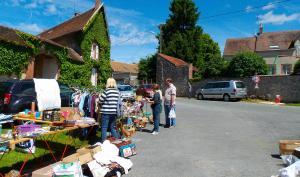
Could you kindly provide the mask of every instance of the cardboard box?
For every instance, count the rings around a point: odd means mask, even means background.
[[[93,160],[93,158],[91,154],[92,153],[87,152],[89,153],[82,154],[76,153],[66,157],[61,161],[64,163],[69,163],[74,162],[78,160],[79,160],[81,165],[85,164]]]
[[[49,165],[45,167],[32,172],[32,177],[52,177],[53,173],[53,171],[52,166],[56,165],[62,162],[57,162],[57,163]]]
[[[300,147],[300,140],[280,140],[279,143],[279,150],[281,155],[286,155],[293,154],[295,149],[295,148]]]
[[[102,150],[100,146],[87,146],[89,147],[84,147],[77,150],[77,153],[81,155],[83,154],[90,153],[91,153],[92,156],[101,151]]]

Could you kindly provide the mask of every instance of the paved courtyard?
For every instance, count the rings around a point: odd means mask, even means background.
[[[278,141],[281,139],[300,139],[300,107],[287,107],[237,102],[206,101],[191,100],[180,98],[177,101],[177,126],[172,129],[166,129],[161,127],[159,135],[155,136],[147,132],[138,132],[133,140],[137,146],[138,155],[130,158],[134,164],[133,168],[127,176],[132,177],[191,177],[265,177],[277,174],[282,165],[281,160],[272,157],[271,154],[278,154]],[[161,123],[164,123],[164,117],[161,113]],[[152,129],[152,124],[146,128]]]

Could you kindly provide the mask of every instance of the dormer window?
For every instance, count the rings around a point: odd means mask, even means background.
[[[270,45],[269,48],[271,50],[279,50],[280,49],[278,45]]]
[[[95,43],[93,43],[91,49],[91,58],[95,60],[98,60],[99,58],[99,48],[97,44]]]

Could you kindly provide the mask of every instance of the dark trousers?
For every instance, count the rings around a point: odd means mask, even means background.
[[[106,139],[107,135],[106,136],[107,132],[108,127],[109,127],[111,132],[112,136],[118,139],[119,137],[119,135],[117,131],[116,130],[116,125],[117,115],[115,114],[102,114],[101,127],[101,140],[102,144]]]
[[[159,132],[160,116],[161,110],[161,106],[159,105],[155,105],[152,109],[153,113],[153,117],[154,125],[153,131]]]

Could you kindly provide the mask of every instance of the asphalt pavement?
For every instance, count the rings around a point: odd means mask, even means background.
[[[236,102],[210,101],[202,101],[191,99],[178,98],[176,107],[177,113],[177,127],[170,129],[160,127],[160,131],[159,135],[151,135],[148,130],[152,130],[152,125],[147,125],[145,132],[139,132],[133,137],[133,141],[137,146],[137,155],[130,158],[134,165],[132,169],[127,176],[130,177],[240,177],[269,177],[272,175],[278,174],[278,170],[283,167],[280,159],[274,158],[278,153],[278,141],[281,139],[300,139],[300,107],[292,107]],[[162,112],[160,122],[164,124],[164,115]]]

